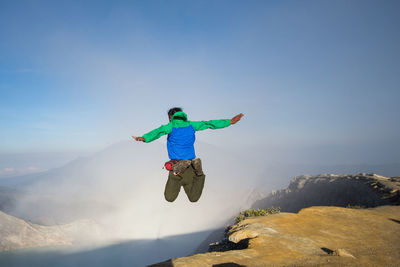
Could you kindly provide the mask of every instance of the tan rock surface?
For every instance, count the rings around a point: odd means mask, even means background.
[[[384,206],[371,209],[354,209],[334,207],[312,207],[304,209],[297,213],[284,213],[263,217],[249,218],[233,226],[228,234],[230,241],[235,242],[249,238],[249,245],[247,249],[222,252],[214,252],[173,259],[157,266],[188,266],[193,267],[202,266],[322,266],[326,265],[341,266],[400,266],[400,206]]]

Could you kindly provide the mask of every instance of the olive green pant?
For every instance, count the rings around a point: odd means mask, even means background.
[[[199,200],[200,196],[201,196],[205,181],[205,175],[199,176],[196,175],[192,166],[189,166],[184,172],[179,175],[181,176],[174,175],[172,171],[170,171],[166,185],[164,194],[165,198],[168,202],[173,202],[177,197],[179,193],[182,185],[185,192],[191,202],[195,202]]]

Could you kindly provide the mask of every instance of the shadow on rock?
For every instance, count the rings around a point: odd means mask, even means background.
[[[29,266],[33,267],[46,266],[71,267],[80,266],[94,266],[101,267],[116,266],[126,267],[144,266],[158,262],[164,261],[173,257],[182,257],[192,254],[198,245],[209,235],[211,231],[205,231],[189,234],[180,235],[150,240],[133,240],[100,247],[87,247],[79,248],[68,246],[60,247],[25,249],[0,252],[0,266],[17,267]],[[154,266],[173,266],[170,260],[161,265]]]

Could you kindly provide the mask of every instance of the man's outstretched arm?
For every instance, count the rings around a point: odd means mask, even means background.
[[[132,136],[136,141],[140,141],[148,143],[149,142],[151,142],[159,138],[164,135],[171,133],[172,129],[171,125],[169,124],[165,125],[163,125],[160,127],[149,132],[145,134],[141,137]]]
[[[241,113],[230,119],[215,120],[205,121],[192,121],[191,123],[195,130],[198,131],[208,129],[219,129],[227,127],[238,122],[238,121],[245,115]]]

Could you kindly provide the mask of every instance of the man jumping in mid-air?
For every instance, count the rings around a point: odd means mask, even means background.
[[[141,137],[132,136],[136,141],[151,142],[159,138],[164,135],[168,135],[167,142],[167,147],[170,160],[165,166],[169,170],[169,175],[164,194],[167,201],[172,202],[176,199],[182,185],[191,203],[199,200],[204,186],[205,179],[205,175],[202,170],[201,162],[200,158],[196,158],[194,147],[195,137],[195,131],[209,129],[218,129],[227,127],[238,122],[244,116],[242,113],[237,115],[231,119],[214,120],[206,121],[188,121],[187,116],[181,109],[176,107],[168,110],[169,123],[161,126],[145,134]]]

